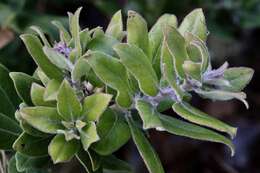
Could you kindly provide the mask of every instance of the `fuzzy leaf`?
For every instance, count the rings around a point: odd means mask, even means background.
[[[88,122],[86,126],[79,130],[80,135],[80,139],[82,144],[85,151],[89,151],[88,150],[91,144],[98,141],[99,139],[99,135],[98,137],[96,126],[94,122]]]
[[[164,38],[167,43],[171,55],[172,55],[174,62],[174,68],[176,72],[178,75],[178,77],[183,78],[185,77],[185,74],[183,70],[182,65],[184,62],[184,61],[188,59],[188,56],[185,44],[185,40],[181,34],[180,34],[176,28],[170,26],[166,26],[164,30]]]
[[[155,96],[157,94],[158,90],[158,81],[157,76],[153,68],[151,63],[146,56],[142,50],[134,45],[122,43],[121,44],[117,44],[114,48],[115,50],[119,56],[121,61],[124,65],[138,81],[139,86],[142,91],[146,94],[151,96]]]
[[[71,37],[69,33],[65,28],[61,22],[59,21],[52,21],[51,23],[59,29],[60,35],[60,40],[65,42],[66,44],[70,42],[69,41],[71,40]]]
[[[66,120],[75,120],[79,117],[81,116],[82,108],[80,101],[79,101],[75,92],[66,79],[62,83],[58,92],[57,99],[57,105],[58,111],[62,117]]]
[[[36,32],[40,37],[45,46],[50,47],[51,47],[51,46],[48,41],[40,27],[36,26],[31,26],[30,28]]]
[[[154,58],[156,54],[159,50],[163,40],[163,27],[165,27],[167,25],[174,27],[177,27],[177,19],[175,15],[167,14],[165,14],[160,17],[150,30],[149,33],[149,40],[151,44],[150,45],[151,52]],[[153,62],[155,61],[153,58]]]
[[[56,101],[57,99],[58,90],[59,90],[61,83],[58,81],[54,79],[50,80],[47,84],[44,94],[44,96],[43,96],[45,101]]]
[[[162,44],[161,56],[161,60],[160,65],[161,63],[161,69],[163,77],[169,84],[169,85],[174,89],[176,96],[177,94],[178,100],[182,100],[185,95],[186,95],[185,93],[180,87],[177,83],[176,81],[177,77],[176,73],[174,69],[174,62],[173,58],[171,54],[168,46],[166,40],[164,40]]]
[[[55,79],[60,80],[63,78],[63,74],[61,70],[53,64],[52,64],[44,53],[42,49],[43,46],[40,41],[36,36],[28,34],[25,34],[20,36],[26,46],[27,49],[30,54],[36,63],[47,76]]]
[[[92,145],[93,150],[97,152],[98,154],[103,155],[109,155],[116,151],[128,141],[130,137],[130,134],[129,129],[127,125],[124,121],[119,113],[115,112],[108,108],[100,118],[99,123],[98,121],[97,127],[98,135],[100,136],[100,140],[96,143]]]
[[[90,33],[87,27],[86,29],[85,29],[81,31],[80,32],[80,41],[82,49],[82,52],[86,52],[87,50],[87,46],[89,43],[91,39]]]
[[[76,55],[78,59],[82,54],[82,49],[80,41],[80,34],[79,17],[80,13],[82,8],[80,8],[82,7],[78,8],[74,15],[71,18],[70,25],[70,29],[72,37],[74,41],[74,45],[76,49],[77,55]]]
[[[107,34],[119,40],[120,41],[121,41],[124,35],[123,28],[122,15],[121,10],[120,10],[116,12],[111,19],[109,24],[106,30],[106,34]]]
[[[183,66],[182,64],[183,69],[186,74],[187,75],[194,79],[198,81],[201,81],[201,65],[200,63],[196,63],[192,61],[188,60],[186,60],[185,62],[184,60]]]
[[[233,145],[231,140],[230,140],[224,136],[217,133],[211,130],[189,123],[179,120],[175,118],[171,117],[161,114],[154,109],[150,104],[144,101],[140,100],[137,103],[137,108],[146,129],[154,128],[158,130],[159,131],[166,131],[173,134],[201,140],[209,141],[221,143],[226,145],[231,149],[231,153],[232,157],[234,153],[234,145]]]
[[[137,12],[129,10],[131,11],[128,11],[127,26],[127,43],[135,45],[141,49],[142,49],[145,54],[147,59],[151,62],[152,58],[150,54],[149,45],[148,30],[146,21],[144,20],[142,16],[140,16]]]
[[[20,112],[21,115],[23,119],[33,127],[43,132],[48,133],[54,134],[57,133],[57,130],[62,129],[64,128],[61,123],[62,119],[55,108],[39,106],[35,107],[26,107],[21,109]]]
[[[92,52],[90,52],[90,54],[88,58],[87,57],[88,62],[98,77],[105,83],[112,88],[118,91],[116,99],[116,101],[120,106],[125,107],[129,107],[131,104],[131,92],[130,90],[125,67],[116,59],[106,54],[96,51]]]
[[[251,80],[253,76],[254,72],[254,70],[250,68],[242,67],[238,67],[236,68],[228,68],[224,73],[224,79],[228,80],[230,85],[230,87],[224,87],[224,89],[229,91],[238,92],[244,89],[246,86]]]
[[[32,136],[25,133],[22,133],[17,139],[14,143],[13,146],[14,150],[15,150],[21,153],[26,155],[35,157],[38,156],[47,156],[48,152],[47,151],[47,147],[50,141],[50,139],[49,137],[41,138]]]
[[[120,42],[115,38],[104,33],[102,30],[98,29],[94,34],[95,35],[91,41],[89,43],[87,47],[90,50],[95,51],[99,51],[105,53],[109,55],[114,56],[115,54],[114,50],[111,48],[116,44]]]
[[[87,62],[87,61],[84,57],[80,57],[82,58],[78,59],[74,66],[73,70],[72,71],[72,80],[78,82],[76,81],[80,81],[80,80],[83,76],[87,76],[87,75],[91,69],[91,68]]]
[[[127,117],[127,119],[131,132],[133,140],[138,150],[146,165],[146,166],[150,173],[164,173],[164,171],[160,160],[157,154],[145,136],[141,130],[137,127],[135,123],[131,117]]]
[[[56,106],[56,103],[52,101],[44,101],[43,96],[44,96],[45,88],[38,84],[34,83],[33,83],[31,87],[31,95],[30,93],[32,102],[35,106]]]
[[[71,71],[73,67],[73,64],[63,55],[52,48],[47,47],[43,47],[43,50],[45,54],[52,64],[53,64],[59,68],[63,70]]]
[[[24,73],[16,72],[11,72],[10,75],[14,83],[15,88],[19,96],[23,101],[24,102],[29,105],[32,105],[32,101],[30,97],[30,92],[32,83],[36,83],[40,82],[36,79]]]
[[[243,92],[232,92],[220,90],[215,90],[205,91],[198,89],[196,89],[195,92],[204,98],[206,98],[214,100],[218,100],[225,101],[233,99],[237,99],[244,103],[244,104],[248,110],[249,106],[246,100],[246,94]]]
[[[181,103],[177,103],[173,104],[172,108],[178,115],[187,120],[194,123],[208,127],[218,130],[222,132],[226,132],[227,133],[233,138],[235,137],[237,130],[237,128],[235,128],[215,118],[210,116],[203,112],[193,107],[187,103],[183,103],[185,102]]]
[[[206,26],[205,17],[203,13],[202,9],[195,9],[186,16],[183,20],[178,30],[183,36],[185,33],[186,32],[190,32],[195,35],[199,37],[201,40],[206,41],[208,33],[207,27]]]
[[[108,94],[100,93],[96,93],[86,97],[84,100],[83,106],[83,110],[81,115],[87,118],[86,119],[86,120],[91,121],[98,121],[100,117],[107,107],[109,103],[112,98],[112,96]]]
[[[79,143],[80,142],[75,139],[68,141],[66,141],[64,135],[56,135],[52,140],[48,148],[49,155],[50,155],[54,164],[63,162],[67,162],[71,160],[78,151],[80,147]]]

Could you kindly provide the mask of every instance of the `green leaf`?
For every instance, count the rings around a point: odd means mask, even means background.
[[[56,101],[57,99],[58,90],[59,90],[61,83],[58,81],[54,79],[50,80],[47,84],[44,94],[43,98],[44,98],[45,101]]]
[[[208,68],[210,64],[210,56],[205,42],[204,42],[198,37],[189,32],[186,32],[184,35],[185,39],[189,44],[193,46],[193,51],[197,51],[195,52],[190,52],[194,54],[195,54],[199,52],[199,54],[201,65],[201,73],[204,73]],[[195,49],[197,50],[194,50]]]
[[[233,138],[235,137],[237,130],[237,128],[235,128],[215,118],[210,116],[203,112],[193,107],[187,103],[183,103],[185,102],[181,103],[174,103],[172,107],[173,109],[178,115],[187,120],[194,123],[208,127],[218,130],[222,132],[226,132],[227,133]]]
[[[52,64],[44,53],[42,49],[43,46],[42,45],[40,41],[36,36],[28,34],[25,34],[20,36],[26,46],[27,49],[30,54],[36,63],[47,76],[55,79],[60,80],[63,78],[63,74],[61,70],[53,64]]]
[[[128,163],[124,161],[119,159],[112,155],[108,156],[107,156],[102,159],[102,165],[105,170],[109,170],[110,173],[118,173],[116,172],[125,173],[133,173],[133,169],[131,167]]]
[[[182,63],[183,65],[184,61],[188,59],[188,56],[186,48],[185,41],[184,37],[180,34],[176,28],[170,26],[166,26],[164,30],[164,38],[166,41],[171,55],[172,55],[174,62],[174,68],[179,78],[185,78],[185,74],[182,68]]]
[[[174,90],[176,95],[177,95],[178,99],[178,100],[182,100],[183,98],[186,94],[185,93],[180,87],[177,83],[177,75],[174,69],[174,61],[169,49],[169,48],[165,39],[164,39],[161,50],[161,71],[163,76],[162,76],[169,84]]]
[[[106,34],[107,34],[115,38],[120,41],[122,40],[124,36],[123,27],[122,15],[121,10],[120,10],[115,13],[110,21],[110,22],[106,30]]]
[[[50,138],[48,137],[43,138],[31,136],[31,135],[24,133],[22,133],[17,139],[14,143],[13,145],[13,149],[21,153],[26,155],[35,157],[38,156],[45,156],[48,154],[47,149],[47,147],[50,141]]]
[[[116,101],[120,106],[125,107],[129,107],[131,104],[131,97],[132,97],[127,76],[127,73],[125,68],[120,62],[120,61],[106,54],[96,51],[93,52],[91,51],[88,58],[87,57],[88,62],[94,71],[97,76],[105,83],[112,88],[118,91],[116,99]]]
[[[40,82],[36,79],[24,73],[16,72],[11,72],[10,75],[14,83],[15,88],[19,96],[23,101],[24,102],[28,105],[32,105],[32,101],[30,97],[30,92],[32,83],[38,83]]]
[[[64,129],[64,128],[61,123],[62,119],[60,115],[58,113],[56,108],[48,107],[38,106],[36,107],[26,107],[21,109],[20,112],[21,115],[23,119],[33,127],[43,132],[48,133],[54,134],[58,132],[56,131],[60,129]]]
[[[98,121],[99,119],[99,118],[105,110],[109,104],[110,100],[112,99],[112,95],[101,93],[96,93],[89,96],[88,96],[84,99],[83,106],[82,116],[86,117],[86,120],[91,121]]]
[[[21,132],[21,130],[18,124],[12,119],[5,115],[1,113],[0,114],[0,137],[1,135],[0,142],[0,149],[4,150],[8,150],[12,149],[12,145]]]
[[[187,75],[194,79],[198,81],[201,81],[201,65],[200,63],[196,63],[192,61],[188,60],[186,60],[185,62],[184,60],[183,66],[182,64],[183,69],[186,74]]]
[[[86,52],[87,50],[87,46],[89,43],[91,39],[90,33],[87,27],[86,29],[85,29],[81,31],[80,32],[80,41],[82,49],[82,52]]]
[[[56,135],[52,140],[48,147],[49,155],[50,155],[52,159],[54,164],[63,162],[67,162],[71,160],[78,151],[80,147],[79,143],[80,142],[75,139],[68,141],[66,141],[64,135]]]
[[[58,28],[60,33],[60,40],[63,41],[68,44],[71,39],[71,37],[69,33],[65,28],[61,22],[59,21],[52,21],[52,24]]]
[[[98,51],[105,53],[109,55],[114,56],[115,54],[114,50],[111,48],[116,44],[120,42],[115,38],[104,33],[101,29],[97,29],[92,39],[89,43],[87,47],[89,49],[87,50]]]
[[[166,131],[173,134],[181,136],[189,137],[190,138],[208,141],[220,143],[227,145],[231,150],[231,154],[233,157],[234,151],[234,145],[233,145],[231,140],[230,140],[224,136],[217,133],[211,130],[201,127],[197,125],[182,121],[175,118],[171,117],[161,114],[154,109],[150,104],[144,101],[141,100],[137,102],[138,110],[139,113],[146,129],[154,128],[158,130],[159,131]]]
[[[101,117],[97,125],[97,129],[100,140],[96,143],[92,145],[92,149],[101,155],[109,155],[116,151],[128,141],[130,137],[130,133],[129,129],[122,116],[118,113],[109,109],[107,109]]]
[[[33,83],[31,87],[31,95],[30,93],[32,102],[35,106],[56,106],[56,103],[52,101],[44,101],[44,98],[43,97],[45,92],[45,88],[38,84],[34,83]]]
[[[97,133],[97,131],[96,126],[94,122],[90,122],[86,124],[86,126],[81,129],[79,129],[80,137],[80,139],[82,143],[83,147],[85,151],[89,151],[88,150],[91,144],[99,140],[100,139]]]
[[[73,64],[63,55],[52,48],[51,48],[44,46],[43,49],[43,51],[48,59],[49,59],[50,62],[59,68],[63,70],[71,71],[73,68]]]
[[[218,100],[225,101],[233,99],[237,99],[244,103],[244,104],[248,110],[249,108],[249,106],[246,100],[245,100],[247,96],[246,95],[244,92],[232,92],[220,90],[215,90],[205,91],[198,89],[196,89],[195,92],[204,98],[206,98],[214,100]]]
[[[242,67],[238,67],[236,68],[228,68],[224,73],[224,79],[228,80],[231,86],[227,87],[222,88],[229,91],[238,92],[244,89],[248,84],[251,80],[253,76],[254,72],[254,70],[250,68]]]
[[[133,140],[138,150],[146,165],[146,166],[150,173],[164,173],[164,169],[163,168],[160,160],[157,154],[145,136],[141,130],[137,127],[135,123],[131,117],[127,117],[128,124],[129,124]]]
[[[82,7],[81,7],[79,8],[78,8],[74,15],[71,18],[70,25],[70,29],[72,37],[74,41],[74,44],[76,49],[77,55],[76,55],[78,59],[82,54],[82,49],[80,41],[80,30],[79,21],[79,17]]]
[[[23,131],[32,136],[39,137],[46,137],[50,135],[45,133],[41,131],[40,131],[37,129],[33,127],[21,117],[21,120],[19,120],[20,122],[20,126],[23,130]]]
[[[153,62],[155,61],[154,58],[158,50],[159,52],[160,50],[160,45],[162,44],[163,38],[163,27],[165,27],[167,25],[174,27],[177,27],[177,19],[175,15],[167,14],[163,14],[157,21],[150,30],[149,33],[149,40],[151,44],[150,45],[150,49],[152,53],[153,58]]]
[[[15,156],[12,156],[8,163],[8,173],[21,173],[17,170],[16,165],[16,161]]]
[[[77,154],[76,156],[79,161],[85,169],[87,172],[88,173],[94,173],[95,171],[98,172],[98,170],[102,169],[101,166],[101,157],[94,152],[95,151],[90,150],[86,151],[82,149],[80,149],[80,150]]]
[[[57,99],[57,105],[58,111],[62,117],[66,120],[75,120],[79,117],[81,116],[82,108],[80,101],[78,99],[76,94],[74,90],[70,85],[66,79],[65,79],[62,83],[58,92]]]
[[[151,96],[155,96],[157,94],[158,90],[158,81],[157,76],[153,68],[151,63],[146,56],[143,51],[134,45],[127,44],[123,43],[119,44],[117,44],[114,48],[117,53],[119,56],[121,61],[124,65],[138,81],[139,86],[142,91],[146,94]]]
[[[0,113],[5,113],[3,114],[9,115],[7,116],[14,119],[14,116],[15,108],[10,99],[10,97],[8,97],[7,93],[3,90],[1,86],[0,87],[0,96],[1,100],[0,109]]]
[[[40,80],[42,82],[44,86],[48,86],[47,85],[50,80],[42,70],[38,67],[35,72]]]
[[[16,92],[15,88],[13,84],[13,82],[9,75],[9,70],[6,68],[1,64],[0,65],[0,86],[5,92],[13,104],[15,106],[19,105],[20,101],[20,100]]]
[[[144,20],[142,16],[140,16],[137,12],[129,10],[131,11],[128,11],[127,26],[127,43],[135,45],[141,49],[142,49],[146,56],[150,61],[151,63],[152,58],[150,54],[149,45],[148,30],[146,21]]]
[[[16,166],[18,171],[21,172],[25,171],[29,169],[40,169],[46,167],[49,162],[49,158],[45,156],[41,157],[33,157],[27,156],[23,154],[17,152],[15,155],[16,162]]]
[[[51,47],[51,46],[48,41],[40,27],[34,26],[29,27],[36,32],[40,37],[45,46],[50,47]]]
[[[91,69],[91,68],[87,62],[87,60],[83,57],[81,57],[81,58],[77,60],[72,71],[71,77],[72,75],[72,80],[76,82],[80,81],[83,76],[87,76],[87,75]]]
[[[186,32],[190,32],[195,35],[199,37],[201,40],[206,41],[208,33],[207,26],[206,27],[205,17],[203,13],[202,9],[195,9],[184,18],[178,30],[183,36],[185,33]]]

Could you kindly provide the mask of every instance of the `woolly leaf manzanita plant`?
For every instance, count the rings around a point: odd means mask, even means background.
[[[0,150],[11,150],[14,155],[9,162],[9,172],[32,172],[36,170],[46,172],[51,168],[53,164],[70,161],[74,157],[80,162],[88,173],[105,171],[112,172],[133,172],[130,166],[125,162],[117,158],[112,154],[132,138],[150,173],[163,173],[164,169],[158,156],[147,138],[145,131],[153,129],[200,140],[222,143],[229,147],[233,156],[235,152],[231,139],[235,137],[237,129],[211,116],[192,106],[190,102],[193,93],[212,100],[226,100],[237,99],[241,101],[248,107],[246,100],[246,94],[241,91],[250,81],[253,75],[253,70],[245,67],[229,68],[227,62],[217,69],[212,69],[209,52],[206,45],[208,33],[204,16],[201,9],[196,9],[186,16],[179,26],[176,17],[170,14],[163,14],[149,31],[146,22],[139,14],[133,11],[129,11],[125,31],[123,25],[122,16],[120,11],[114,14],[105,32],[99,27],[92,29],[81,29],[79,25],[79,18],[81,7],[73,14],[69,12],[69,29],[65,28],[58,20],[52,22],[58,29],[60,33],[60,41],[50,42],[40,28],[36,26],[30,28],[36,33],[20,35],[28,51],[38,67],[32,76],[18,72],[9,72],[4,66],[0,65],[0,92],[1,96],[0,117]],[[171,109],[183,119],[178,119],[160,112]],[[222,134],[227,133],[230,137],[226,137]]]

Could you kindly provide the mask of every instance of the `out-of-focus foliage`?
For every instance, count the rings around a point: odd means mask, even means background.
[[[179,16],[185,14],[191,9],[198,7],[202,7],[206,13],[207,22],[210,30],[213,34],[216,34],[225,37],[232,38],[234,33],[239,30],[247,29],[251,28],[260,27],[260,5],[259,0],[184,0],[180,1],[168,0],[125,0],[127,1],[113,0],[109,1],[103,0],[92,0],[93,4],[94,4],[101,10],[108,15],[112,15],[117,9],[122,8],[125,13],[130,9],[135,10],[139,12],[144,15],[150,25],[155,22],[155,21],[161,14],[166,12],[175,14]]]
[[[46,0],[1,0],[0,5],[0,61],[4,64],[8,65],[9,69],[15,69],[23,71],[30,72],[32,61],[27,57],[28,55],[24,49],[21,49],[22,44],[20,38],[19,40],[18,35],[24,32],[29,32],[29,27],[32,25],[36,25],[41,27],[44,32],[52,34],[50,36],[55,39],[57,38],[58,34],[57,30],[49,24],[49,21],[54,20],[58,20],[67,25],[65,17],[57,15],[58,13],[54,14],[50,14],[52,9],[47,8],[53,4],[52,6],[62,6],[68,2],[67,0],[63,1],[59,0],[54,2]]]

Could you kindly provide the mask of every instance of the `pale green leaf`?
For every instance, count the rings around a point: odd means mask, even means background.
[[[195,35],[199,37],[201,40],[206,41],[208,34],[208,32],[206,24],[205,17],[203,13],[202,9],[195,9],[186,16],[183,20],[178,30],[183,36],[185,33],[186,32],[190,32]]]
[[[109,104],[110,100],[112,99],[112,95],[107,94],[103,93],[96,93],[89,96],[88,96],[84,99],[83,106],[83,110],[81,115],[87,118],[86,119],[86,120],[93,121],[98,121],[99,119],[99,118],[105,110]]]
[[[121,41],[124,35],[123,29],[123,25],[122,16],[121,10],[120,10],[116,12],[111,19],[109,24],[106,30],[106,34],[107,34],[119,40],[120,41]]]
[[[180,116],[185,119],[191,122],[201,125],[215,129],[219,131],[228,133],[233,139],[236,135],[237,129],[215,118],[210,116],[203,112],[193,107],[187,103],[183,103],[185,102],[181,103],[174,103],[172,107],[175,112]]]
[[[75,139],[68,141],[66,141],[64,135],[56,135],[52,140],[48,147],[48,150],[49,154],[51,157],[54,164],[63,162],[67,162],[71,160],[78,151],[80,147],[79,141],[78,141]]]
[[[32,103],[37,106],[56,106],[56,103],[53,101],[44,101],[44,97],[43,97],[45,92],[45,88],[40,85],[36,83],[33,83],[31,87],[31,94],[30,92]]]
[[[127,26],[127,43],[135,45],[141,49],[142,49],[145,54],[147,59],[148,59],[151,63],[152,59],[150,52],[149,45],[148,30],[146,21],[144,20],[142,16],[140,16],[137,12],[133,11],[129,10],[131,11],[128,11]]]
[[[57,97],[57,105],[58,111],[62,117],[66,120],[75,120],[79,117],[81,116],[82,108],[81,104],[74,90],[70,85],[68,81],[65,79],[62,83],[58,92]]]
[[[86,124],[86,126],[81,129],[79,129],[80,137],[81,142],[85,151],[88,151],[89,148],[92,143],[96,142],[100,139],[97,133],[97,131],[96,126],[94,122],[90,122]]]
[[[72,80],[76,82],[80,81],[83,76],[87,76],[87,75],[89,72],[91,68],[87,62],[87,61],[84,57],[80,57],[82,58],[79,58],[76,62],[72,71],[71,77],[72,75]]]
[[[116,96],[116,101],[120,106],[125,107],[129,107],[131,104],[131,93],[127,76],[127,73],[125,68],[120,62],[120,61],[106,54],[96,51],[92,52],[91,51],[89,55],[87,58],[88,62],[94,71],[97,76],[105,83],[112,88],[118,91],[117,98]]]
[[[141,130],[137,127],[135,123],[131,117],[127,117],[127,119],[131,132],[133,140],[138,150],[146,165],[146,166],[150,173],[164,173],[164,169],[163,168],[160,160],[157,154]]]
[[[164,30],[164,38],[167,44],[171,55],[172,55],[174,62],[174,68],[179,78],[185,78],[185,74],[182,68],[182,63],[183,65],[184,61],[188,59],[188,56],[186,48],[185,41],[184,37],[180,34],[176,28],[170,26],[166,26]]]
[[[44,53],[42,49],[43,46],[40,41],[36,36],[28,34],[25,34],[20,36],[26,46],[27,49],[30,54],[36,63],[41,69],[48,77],[60,80],[63,78],[63,74],[61,70],[53,64],[52,64]]]
[[[57,99],[58,90],[59,90],[61,83],[58,81],[54,79],[53,79],[49,81],[48,82],[44,93],[44,97],[43,95],[45,101],[56,101]]]
[[[58,132],[56,131],[60,129],[64,129],[64,128],[61,123],[62,119],[60,115],[58,113],[56,109],[57,108],[48,107],[39,106],[35,107],[26,107],[21,109],[20,112],[21,115],[23,119],[33,127],[43,132],[48,133],[54,134]]]
[[[41,29],[40,27],[36,26],[31,26],[30,28],[36,32],[40,37],[45,46],[50,47],[51,47],[51,46],[46,37],[45,36],[45,35]]]
[[[142,91],[146,94],[151,96],[155,96],[157,94],[159,81],[158,82],[157,76],[152,66],[147,57],[142,50],[134,45],[130,44],[122,43],[121,44],[117,44],[114,48],[117,53],[119,56],[121,61],[124,65],[138,81],[139,86]]]

